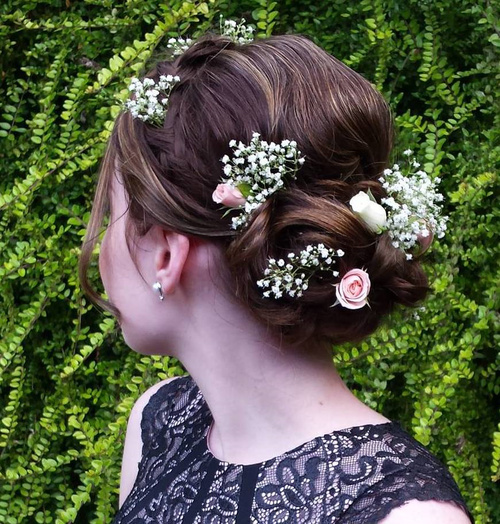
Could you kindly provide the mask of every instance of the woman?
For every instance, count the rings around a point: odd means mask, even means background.
[[[88,232],[81,263],[81,276],[87,293],[117,316],[127,345],[139,353],[175,356],[182,362],[189,375],[157,383],[139,398],[130,414],[123,460],[119,512],[114,522],[225,523],[469,523],[471,518],[456,485],[443,465],[396,424],[359,401],[343,383],[331,362],[331,345],[359,341],[372,333],[397,303],[411,306],[423,300],[429,288],[418,258],[442,224],[429,215],[421,223],[435,226],[407,236],[420,241],[421,250],[404,251],[404,232],[398,237],[387,227],[390,208],[384,177],[394,138],[389,106],[368,81],[301,35],[282,35],[240,45],[225,37],[205,34],[173,61],[160,62],[142,83],[134,80],[131,100],[118,118],[103,163]],[[88,284],[86,271],[108,204],[111,219],[101,246],[99,268],[110,303],[104,303]]]

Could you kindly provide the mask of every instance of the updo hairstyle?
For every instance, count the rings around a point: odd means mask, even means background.
[[[387,232],[376,236],[351,210],[348,200],[360,191],[370,190],[379,203],[386,193],[378,179],[387,167],[394,138],[391,111],[383,96],[363,77],[301,35],[279,35],[241,45],[224,36],[205,34],[174,60],[160,62],[147,76],[158,81],[160,75],[178,75],[180,79],[171,92],[163,127],[154,127],[124,111],[118,116],[102,163],[96,195],[80,264],[80,275],[84,289],[96,303],[118,315],[117,310],[98,295],[88,282],[87,269],[106,211],[110,181],[118,165],[130,202],[129,213],[135,234],[143,235],[154,225],[194,237],[210,239],[223,247],[232,279],[228,285],[235,295],[267,327],[290,344],[336,344],[359,341],[376,330],[382,319],[398,303],[411,307],[424,299],[429,289],[427,278],[417,258],[407,261],[404,252],[393,247]],[[221,157],[232,152],[228,144],[233,138],[248,145],[255,130],[266,141],[295,140],[305,160],[296,177],[253,212],[247,226],[237,232],[231,228],[232,212],[224,217],[221,205],[212,201],[212,194],[223,175]],[[315,273],[302,297],[264,298],[256,282],[261,278],[270,258],[285,258],[289,252],[297,253],[308,245],[317,243],[346,252],[337,262],[338,278],[323,270]],[[371,281],[369,304],[357,311],[333,305],[336,299],[334,286],[346,272],[355,267],[366,269]]]

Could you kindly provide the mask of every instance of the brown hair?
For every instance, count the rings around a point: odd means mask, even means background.
[[[147,76],[158,80],[160,75],[179,75],[181,80],[171,92],[163,127],[149,125],[125,111],[118,116],[103,160],[93,208],[80,262],[80,276],[83,288],[95,302],[117,314],[89,285],[87,271],[105,214],[110,180],[119,166],[129,200],[129,216],[138,234],[144,234],[152,225],[220,243],[224,248],[235,295],[265,324],[292,344],[357,342],[375,331],[384,316],[398,303],[411,306],[424,299],[429,289],[427,278],[417,259],[408,261],[402,251],[393,247],[387,233],[374,235],[351,210],[348,201],[361,190],[370,190],[377,200],[387,195],[377,179],[387,166],[395,135],[390,109],[383,97],[366,79],[301,35],[280,35],[240,45],[225,37],[206,33],[177,59],[159,62]],[[237,232],[231,229],[231,213],[226,217],[211,196],[222,176],[221,156],[231,153],[228,143],[233,138],[248,144],[255,130],[267,141],[295,140],[306,160],[294,181],[273,195],[253,213],[247,227]],[[340,277],[320,271],[309,281],[309,288],[301,298],[264,298],[256,282],[262,277],[269,258],[280,258],[316,243],[346,252],[337,264]],[[331,306],[335,301],[335,284],[349,268],[366,268],[372,284],[368,306],[357,310]]]

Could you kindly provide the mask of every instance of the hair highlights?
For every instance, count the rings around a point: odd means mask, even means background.
[[[200,38],[175,60],[160,62],[147,76],[158,80],[160,75],[176,75],[181,78],[170,94],[168,110],[162,127],[150,126],[123,111],[117,119],[102,164],[93,208],[80,263],[82,286],[92,299],[103,307],[111,309],[92,288],[87,277],[88,268],[104,217],[111,178],[119,167],[129,202],[129,216],[135,234],[144,234],[153,225],[219,243],[224,248],[235,294],[259,319],[291,343],[338,343],[361,340],[376,329],[384,316],[399,302],[411,307],[424,298],[429,288],[426,276],[417,260],[406,261],[404,253],[393,247],[387,234],[377,236],[349,209],[349,200],[360,191],[370,191],[379,200],[387,194],[377,179],[387,166],[394,139],[391,111],[382,95],[363,77],[301,35],[280,35],[239,45],[227,38],[209,34]],[[254,131],[268,141],[295,140],[306,159],[298,177],[258,208],[242,232],[231,229],[231,216],[223,216],[212,195],[221,179],[223,155],[231,153],[228,144],[233,138],[249,144]],[[329,307],[335,300],[335,285],[340,279],[320,274],[311,279],[309,288],[300,299],[287,297],[274,300],[263,298],[257,283],[271,258],[284,258],[290,251],[298,252],[308,244],[319,244],[346,252],[338,264],[341,274],[354,267],[365,267],[371,279],[370,306],[355,311]]]

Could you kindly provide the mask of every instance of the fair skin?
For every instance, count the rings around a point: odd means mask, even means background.
[[[265,461],[325,433],[353,426],[384,423],[388,420],[359,401],[347,388],[333,366],[328,353],[312,355],[281,343],[269,333],[264,325],[256,320],[246,308],[235,301],[215,269],[222,268],[220,250],[214,244],[155,227],[135,243],[136,269],[125,243],[127,200],[122,184],[114,180],[112,188],[111,224],[103,240],[99,262],[101,275],[107,294],[122,313],[121,327],[126,343],[140,354],[157,354],[173,356],[180,360],[198,385],[214,418],[210,447],[215,457],[232,463],[249,464]],[[152,387],[137,401],[130,415],[124,453],[120,499],[121,506],[133,486],[142,452],[140,425],[142,410],[151,397],[166,381]],[[462,511],[451,504],[413,501],[392,512],[383,522],[387,524],[420,522],[465,524],[469,522]],[[161,283],[165,299],[161,302],[151,286],[156,281]]]

